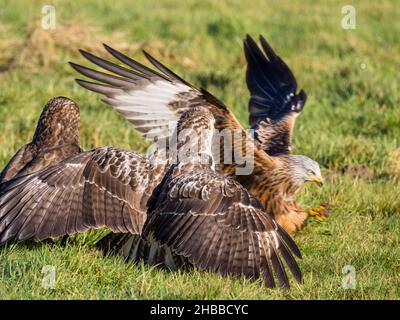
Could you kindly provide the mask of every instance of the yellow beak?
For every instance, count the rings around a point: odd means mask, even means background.
[[[322,177],[312,176],[310,177],[310,181],[315,182],[318,186],[322,187],[324,182]]]

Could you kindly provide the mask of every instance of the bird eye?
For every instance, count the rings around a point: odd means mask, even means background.
[[[310,175],[315,175],[315,172],[313,170],[309,170],[308,173]]]

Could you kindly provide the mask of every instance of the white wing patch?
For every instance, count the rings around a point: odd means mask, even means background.
[[[169,136],[169,127],[178,121],[179,117],[168,105],[178,99],[179,94],[187,93],[194,90],[187,85],[177,82],[171,82],[163,79],[152,82],[148,82],[143,88],[135,90],[129,90],[120,94],[115,94],[110,97],[104,98],[104,101],[112,105],[129,121],[134,125],[136,129],[142,133],[146,138],[151,139],[162,137]],[[185,111],[185,107],[178,110],[181,112]]]

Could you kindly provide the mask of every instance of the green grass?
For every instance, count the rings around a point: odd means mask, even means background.
[[[82,235],[66,246],[48,243],[36,244],[14,244],[0,250],[0,297],[15,299],[89,298],[156,299],[400,299],[400,198],[400,144],[399,87],[400,45],[398,39],[400,32],[398,1],[351,1],[357,12],[357,30],[341,29],[341,8],[347,1],[252,1],[250,5],[238,0],[222,2],[200,1],[157,1],[145,0],[104,2],[100,1],[54,2],[57,10],[57,30],[47,31],[40,29],[41,7],[46,1],[0,1],[0,163],[2,167],[20,146],[30,140],[38,117],[45,102],[55,95],[65,95],[75,100],[81,107],[82,124],[81,129],[82,143],[85,148],[108,145],[123,147],[139,151],[145,150],[145,143],[124,119],[102,103],[97,95],[81,88],[73,82],[77,74],[67,65],[67,61],[84,62],[77,50],[82,47],[103,55],[100,43],[105,42],[143,61],[140,51],[144,47],[191,82],[206,87],[230,106],[243,124],[247,125],[247,107],[248,93],[244,82],[245,64],[241,42],[245,34],[263,34],[294,71],[300,86],[310,95],[305,110],[298,120],[294,138],[295,152],[311,156],[322,165],[327,184],[321,189],[311,186],[300,193],[299,201],[306,209],[327,200],[333,208],[329,220],[323,224],[311,220],[295,238],[305,258],[299,263],[304,275],[304,285],[293,284],[290,291],[268,290],[261,284],[238,279],[228,279],[205,272],[169,272],[146,266],[127,264],[117,257],[104,257],[92,247],[94,239],[99,236],[99,231]],[[357,284],[355,290],[342,288],[342,268],[347,265],[355,267]],[[41,285],[44,265],[56,266],[56,289],[44,289]]]

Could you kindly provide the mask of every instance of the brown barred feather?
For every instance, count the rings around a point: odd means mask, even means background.
[[[142,237],[146,239],[150,233],[160,245],[170,247],[173,253],[187,258],[189,262],[202,269],[219,272],[223,275],[229,275],[244,276],[251,279],[257,279],[260,275],[260,270],[263,270],[266,285],[273,286],[272,274],[268,270],[268,262],[261,263],[262,259],[269,259],[281,286],[288,286],[289,281],[282,263],[290,264],[289,268],[295,275],[296,280],[301,281],[297,264],[279,232],[281,228],[263,211],[260,205],[255,207],[250,204],[251,197],[246,190],[237,183],[232,183],[235,187],[230,195],[225,195],[215,190],[211,190],[209,199],[201,200],[201,192],[188,193],[184,196],[180,193],[175,193],[171,196],[172,185],[179,185],[183,188],[193,188],[192,179],[203,182],[195,188],[199,189],[212,187],[219,188],[217,181],[222,181],[226,184],[228,179],[215,172],[201,168],[193,169],[191,165],[189,170],[182,166],[179,171],[170,170],[167,174],[170,178],[165,180],[162,188],[158,189],[159,193],[153,194],[149,201],[157,203],[149,206],[149,217],[145,224]],[[261,247],[254,244],[255,234],[260,238],[256,241],[262,243]],[[215,202],[222,203],[222,206],[214,206]],[[267,251],[262,253],[263,247]]]
[[[16,178],[0,185],[0,245],[12,240],[22,241],[28,239],[42,240],[85,231],[90,228],[109,227],[113,232],[122,233],[140,234],[146,217],[146,203],[154,188],[162,178],[165,164],[152,165],[147,156],[115,148],[103,147],[84,152],[63,161],[57,165],[43,169],[35,173]]]
[[[289,270],[294,273],[296,281],[301,281],[301,273],[291,250],[297,255],[298,250],[288,236],[274,220],[271,216],[264,212],[260,203],[245,189],[237,182],[213,169],[212,164],[204,165],[195,155],[190,163],[182,163],[171,165],[163,180],[149,199],[148,218],[145,223],[140,241],[146,241],[156,246],[141,252],[140,259],[153,263],[156,262],[166,266],[166,255],[158,252],[164,248],[168,248],[174,256],[179,256],[200,269],[217,272],[223,275],[241,276],[254,280],[258,279],[262,273],[266,285],[271,287],[275,285],[274,276],[281,286],[289,287],[289,280],[285,270],[285,264],[289,265]],[[182,118],[198,117],[204,113],[204,117],[210,112],[206,107],[185,112]],[[195,127],[197,131],[205,127],[210,128],[206,121],[197,121]],[[190,122],[186,121],[183,126],[179,121],[178,130],[183,127],[188,127]],[[135,254],[127,258],[137,260],[139,255]],[[134,247],[133,241],[129,246]]]

